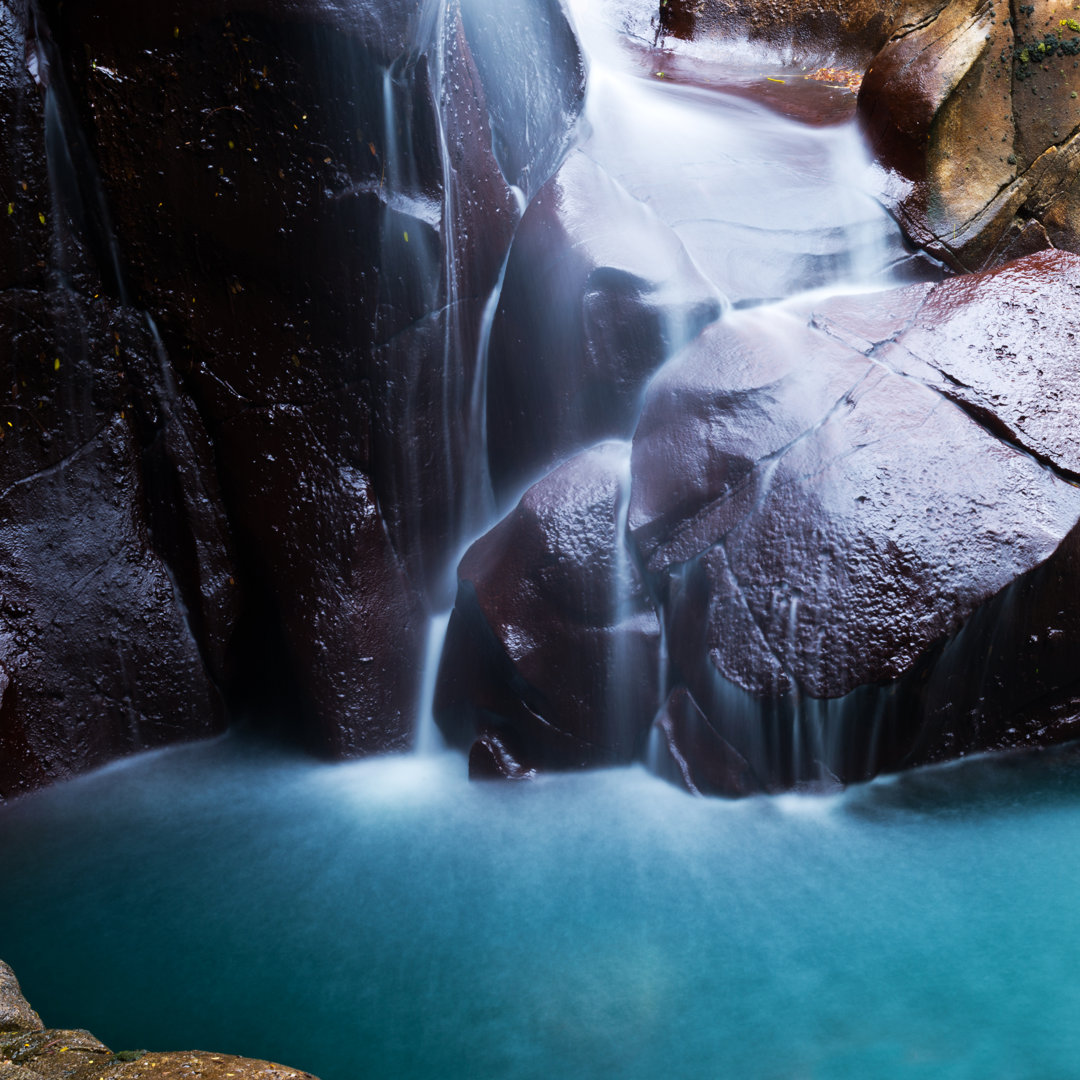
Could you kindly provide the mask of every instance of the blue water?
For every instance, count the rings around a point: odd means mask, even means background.
[[[331,1080],[365,1077],[524,1078],[1066,1078],[1080,1073],[1080,755],[1069,750],[1027,758],[986,759],[876,783],[838,795],[723,801],[694,799],[636,769],[550,778],[518,786],[469,785],[456,755],[325,766],[233,737],[145,756],[0,808],[0,949],[49,1025],[88,1027],[115,1048],[206,1048],[282,1060]]]

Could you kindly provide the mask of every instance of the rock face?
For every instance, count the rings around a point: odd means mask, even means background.
[[[473,405],[479,323],[503,265],[519,210],[513,188],[535,193],[564,155],[583,96],[584,70],[573,34],[558,2],[521,5],[511,28],[497,25],[480,3],[410,5],[326,0],[202,0],[156,4],[44,2],[36,7],[0,0],[0,95],[6,144],[0,158],[0,331],[13,347],[0,361],[6,383],[0,534],[0,798],[133,749],[221,730],[224,708],[288,712],[320,750],[342,755],[405,747],[411,739],[428,603],[440,603],[448,559],[483,508],[484,464],[474,448],[483,412]]]
[[[1045,248],[1080,250],[1080,157],[1076,97],[1080,89],[1080,23],[1072,13],[1046,0],[1026,4],[966,1],[944,5],[935,17],[901,28],[871,61],[859,95],[859,117],[876,153],[890,174],[885,197],[913,241],[957,270],[975,271]]]
[[[561,769],[625,763],[640,755],[658,694],[659,624],[622,542],[621,525],[625,508],[626,445],[609,442],[577,456],[529,489],[511,514],[470,548],[459,567],[459,593],[448,628],[435,697],[435,717],[451,745],[473,746],[469,764],[472,775],[518,777],[531,768]]]
[[[38,1016],[26,1001],[10,967],[0,961],[0,1075],[7,1080],[137,1080],[144,1077],[172,1080],[193,1077],[216,1080],[233,1077],[243,1080],[317,1080],[310,1074],[264,1061],[203,1052],[151,1053],[144,1051],[114,1053],[87,1031],[46,1029]]]
[[[703,333],[652,380],[634,438],[627,531],[665,632],[667,671],[647,753],[655,769],[693,791],[728,795],[865,779],[880,772],[991,748],[1040,744],[1075,736],[1080,722],[1080,624],[1068,598],[1075,595],[1080,506],[1073,413],[1080,257],[1046,252],[984,274],[880,293],[730,313]],[[517,765],[560,766],[571,763],[532,752],[548,732],[538,705],[523,706],[524,688],[548,680],[539,702],[565,692],[575,666],[560,650],[572,631],[565,610],[525,606],[549,557],[522,530],[523,521],[550,538],[556,521],[585,517],[591,491],[553,482],[559,472],[532,488],[517,511],[470,551],[460,570],[462,584],[441,677],[446,729],[460,743],[494,717],[494,731]],[[603,562],[575,563],[574,586],[582,596],[611,580]],[[584,719],[563,710],[558,725],[561,740],[580,733]]]
[[[6,401],[0,415],[0,799],[130,751],[219,731],[223,720],[218,684],[224,677],[235,595],[232,561],[215,475],[199,468],[210,459],[206,433],[197,415],[170,399],[172,370],[144,316],[126,307],[108,285],[112,264],[94,224],[100,207],[80,192],[53,153],[47,169],[44,146],[64,143],[65,102],[45,86],[49,71],[19,12],[0,4],[0,99],[4,114],[5,152],[0,157],[0,336],[7,344],[0,358]],[[181,582],[173,571],[184,561],[199,568]]]

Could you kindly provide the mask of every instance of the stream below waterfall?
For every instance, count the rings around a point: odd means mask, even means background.
[[[212,742],[146,754],[0,807],[0,952],[49,1026],[87,1027],[115,1049],[196,1047],[280,1060],[329,1080],[369,1078],[771,1080],[908,1077],[1037,1080],[1075,1076],[1080,1055],[1080,925],[1073,915],[1080,886],[1080,779],[1074,750],[970,761],[881,780],[838,794],[726,800],[692,798],[638,767],[542,778],[526,785],[469,784],[461,755],[439,751],[428,727],[421,754],[330,766],[236,732]],[[576,13],[592,67],[580,150],[675,232],[719,297],[777,326],[778,302],[809,290],[877,288],[933,269],[910,259],[892,222],[860,187],[868,165],[843,97],[805,80],[801,71],[745,57],[721,78],[716,64],[605,43],[583,4]],[[444,620],[430,634],[434,657]]]

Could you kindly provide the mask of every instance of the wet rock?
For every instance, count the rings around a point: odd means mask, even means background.
[[[183,419],[180,433],[157,441],[157,452],[187,494],[159,531],[171,539],[178,524],[196,522],[195,536],[165,551],[186,599],[198,598],[205,654],[242,708],[254,683],[267,683],[318,732],[321,747],[339,755],[403,747],[411,737],[426,597],[440,601],[450,557],[483,511],[484,464],[474,447],[483,417],[473,408],[478,322],[500,273],[518,213],[513,183],[531,192],[558,165],[581,105],[585,69],[559,5],[501,29],[475,4],[453,5],[437,18],[412,6],[306,0],[249,0],[237,5],[208,1],[182,5],[46,4],[52,63],[72,88],[73,113],[91,144],[130,300],[154,315],[177,381],[170,414]],[[223,551],[232,556],[241,609],[224,613],[207,594],[204,567],[220,581]],[[204,494],[225,506],[226,534],[207,529]],[[523,63],[535,70],[527,101],[517,102]]]
[[[873,59],[859,93],[860,121],[888,174],[882,185],[886,202],[914,242],[958,270],[977,271],[1044,248],[1077,250],[1080,243],[1080,145],[1072,118],[1080,86],[1080,24],[1047,0],[1019,7],[967,0],[945,6],[935,18],[900,29]]]
[[[38,450],[5,454],[12,514],[23,513],[24,489],[78,502],[103,545],[101,579],[89,577],[96,605],[107,602],[108,558],[141,568],[147,595],[93,616],[82,579],[28,568],[57,554],[84,570],[75,535],[39,498],[39,535],[8,571],[0,633],[4,761],[0,792],[53,778],[134,748],[220,728],[216,682],[236,709],[267,705],[302,716],[322,749],[343,755],[405,746],[411,737],[426,595],[440,590],[450,556],[482,510],[484,469],[472,446],[483,422],[450,423],[468,407],[475,381],[477,331],[487,297],[498,280],[518,212],[512,183],[531,193],[559,163],[581,106],[585,68],[559,4],[501,28],[473,4],[424,13],[414,6],[328,0],[204,0],[139,6],[74,2],[42,4],[31,24],[22,6],[0,5],[0,92],[5,138],[0,180],[0,287],[0,323],[15,345],[8,445],[41,432]],[[115,658],[71,632],[64,642],[38,632],[49,592],[76,585],[73,627],[111,642]],[[55,344],[46,328],[60,307],[64,334],[80,338],[80,382],[62,379],[63,398],[52,394],[48,364],[68,374],[76,346]],[[67,668],[96,672],[79,694]],[[532,70],[527,101],[517,101],[523,64]],[[151,636],[160,652],[152,663],[142,655]],[[53,401],[67,409],[62,425],[51,420]]]
[[[1058,256],[1053,271],[1037,256],[979,282],[960,281],[832,302],[816,313],[789,309],[789,315],[740,313],[712,327],[652,382],[634,442],[630,529],[661,594],[674,678],[690,690],[701,716],[683,706],[679,722],[693,733],[675,739],[676,720],[666,720],[665,738],[675,746],[717,736],[747,763],[751,775],[764,787],[856,780],[911,761],[987,748],[1004,737],[1005,714],[960,694],[932,706],[923,688],[943,676],[942,651],[958,631],[975,651],[993,649],[985,614],[1018,580],[1069,560],[1057,550],[1080,514],[1080,501],[1064,456],[1045,435],[1020,435],[1020,417],[1032,395],[1061,392],[1054,368],[1054,333],[1068,337],[1071,317],[1057,306],[1077,272],[1071,256]],[[988,335],[969,344],[992,353],[994,320],[1014,319],[1013,299],[1049,332],[1047,359],[1035,358],[1030,379],[1009,380],[1005,354],[969,389],[956,386],[975,366],[962,330],[981,315]],[[1050,691],[1035,692],[1023,668],[1000,659],[992,680],[1020,698],[1048,698]],[[1032,458],[1024,442],[1037,440],[1056,473]],[[967,700],[967,735],[956,734],[960,698]],[[1048,631],[1041,625],[1028,628],[1041,639]]]
[[[657,620],[634,568],[627,562],[620,544],[626,445],[609,442],[576,456],[529,489],[513,512],[469,549],[458,568],[459,590],[446,638],[435,697],[435,717],[451,745],[467,747],[479,736],[482,746],[474,749],[478,770],[565,769],[627,762],[640,755],[657,698],[659,636]]]
[[[863,63],[885,44],[898,28],[916,22],[946,6],[944,0],[888,0],[878,3],[856,0],[849,2],[801,0],[791,3],[774,0],[667,0],[659,8],[661,31],[677,38],[697,40],[736,40],[743,39],[782,51],[795,61],[832,58],[855,64]]]
[[[14,972],[6,963],[0,960],[0,1032],[13,1032],[18,1033],[40,1031],[45,1029],[40,1018],[23,996]]]
[[[341,757],[405,748],[411,743],[418,689],[414,666],[403,659],[415,653],[424,632],[426,613],[387,534],[369,479],[361,470],[342,464],[342,457],[303,407],[283,406],[245,411],[222,427],[220,446],[232,465],[228,481],[240,537],[284,627],[311,710],[303,735],[312,746]]]
[[[877,275],[892,275],[909,254],[894,223],[863,188],[862,177],[869,163],[857,131],[850,126],[799,127],[778,118],[772,107],[751,99],[733,102],[728,94],[691,94],[672,90],[664,80],[597,80],[589,96],[593,132],[583,149],[627,192],[642,203],[677,235],[699,272],[736,307],[774,300],[848,279],[863,282]],[[700,151],[701,145],[724,148],[722,153]]]
[[[8,393],[0,417],[0,553],[0,799],[137,750],[220,731],[224,717],[201,627],[228,603],[228,569],[207,560],[202,587],[185,600],[154,538],[159,510],[186,486],[164,461],[154,474],[145,466],[159,445],[179,434],[181,422],[154,421],[145,410],[159,408],[160,398],[144,396],[143,374],[162,369],[145,322],[107,298],[85,299],[55,280],[47,289],[15,288],[0,291],[0,332],[8,347],[0,366]],[[221,523],[204,499],[204,520],[174,534],[177,545],[192,540]],[[65,245],[62,220],[55,224],[58,245]],[[78,243],[65,244],[69,256],[78,257]],[[85,266],[72,265],[90,281]]]
[[[577,449],[604,438],[630,436],[643,385],[665,358],[721,313],[721,298],[694,267],[677,236],[642,203],[632,198],[581,151],[573,153],[528,207],[514,238],[489,346],[488,431],[493,482],[497,496],[513,493]]]
[[[45,1029],[21,994],[12,970],[0,960],[0,1075],[7,1080],[135,1080],[152,1077],[162,1080],[180,1080],[192,1077],[215,1080],[231,1077],[241,1080],[317,1080],[310,1074],[269,1062],[201,1051],[158,1053],[142,1051],[114,1053],[90,1033],[83,1030]]]
[[[513,754],[502,737],[492,732],[485,732],[477,737],[470,748],[468,766],[469,777],[473,780],[526,780],[535,777],[535,770],[526,768]]]
[[[898,371],[926,383],[960,406],[997,436],[1018,446],[1066,477],[1080,477],[1080,434],[1072,422],[1071,387],[1080,372],[1075,343],[1080,337],[1080,257],[1067,252],[1046,251],[1015,261],[996,270],[949,279],[932,289],[920,287],[893,295],[882,303],[834,301],[815,309],[814,324]]]
[[[747,762],[710,724],[688,690],[679,688],[672,692],[657,716],[651,733],[649,763],[657,774],[693,794],[703,795],[743,796],[758,793],[764,789]]]

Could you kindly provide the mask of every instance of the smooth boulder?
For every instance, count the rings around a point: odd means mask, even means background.
[[[458,569],[458,595],[447,631],[435,694],[435,717],[451,746],[470,748],[470,768],[476,775],[518,777],[533,769],[566,769],[618,764],[640,757],[657,702],[659,675],[659,623],[623,543],[627,447],[621,443],[606,443],[579,454],[530,488],[513,511],[469,548]]]
[[[1076,258],[1035,256],[992,274],[788,309],[787,319],[744,312],[709,329],[653,382],[635,438],[629,527],[650,572],[658,581],[675,680],[686,687],[704,721],[747,763],[758,784],[767,789],[861,779],[902,766],[1029,740],[981,687],[989,680],[1002,700],[1067,700],[1072,674],[1059,662],[1055,685],[1034,689],[1033,667],[994,648],[997,629],[987,611],[1009,609],[1011,595],[1038,596],[1038,582],[1070,577],[1080,501],[1064,442],[1052,449],[1044,429],[1033,439],[1042,462],[1028,452],[1025,395],[1062,394],[1071,354],[1058,355],[1054,342],[1073,333],[1073,315],[1058,302],[1080,282]],[[1026,378],[1015,378],[988,316],[1008,319],[1017,300],[1046,331],[1026,339],[1032,354]],[[1060,625],[1056,594],[1027,601],[1009,635],[1024,633],[1075,653],[1078,643]],[[985,385],[962,388],[963,376],[978,366]],[[978,363],[978,348],[997,358],[997,366]],[[983,338],[969,332],[972,320],[984,323]]]

